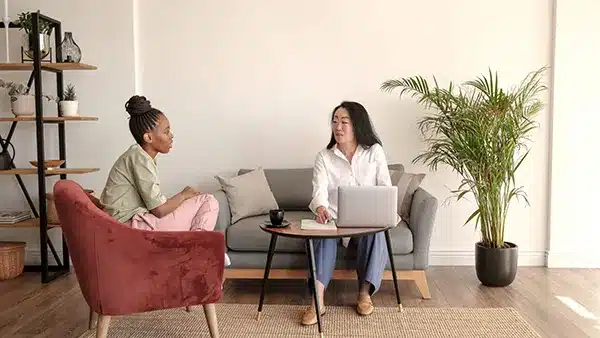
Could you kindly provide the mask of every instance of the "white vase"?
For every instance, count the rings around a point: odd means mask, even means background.
[[[35,96],[31,95],[17,95],[11,98],[11,107],[12,111],[15,116],[31,116],[35,114]]]
[[[59,104],[59,108],[62,116],[67,117],[79,116],[78,115],[78,101],[60,101]]]

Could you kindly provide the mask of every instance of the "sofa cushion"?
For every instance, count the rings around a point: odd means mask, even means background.
[[[261,215],[242,219],[228,227],[226,234],[226,244],[228,248],[233,251],[262,252],[268,252],[271,235],[259,228],[260,224],[270,219],[268,215]],[[276,243],[275,252],[305,253],[305,242],[301,239],[297,239],[279,236]],[[304,218],[314,218],[313,212],[301,211],[286,211],[283,218],[288,221],[299,221]]]
[[[312,188],[313,168],[294,168],[292,169],[264,169],[265,176],[276,201],[280,208],[290,211],[307,211],[312,198]],[[391,176],[395,174],[400,174],[404,172],[404,166],[401,164],[389,164],[388,167]],[[238,171],[238,175],[242,175],[251,171],[252,169],[243,168]]]
[[[234,251],[257,252],[268,252],[270,240],[270,234],[260,229],[259,225],[268,220],[268,215],[263,215],[243,219],[230,226],[227,230],[226,235],[226,240],[228,249]],[[411,253],[413,250],[413,238],[412,233],[405,222],[400,222],[396,227],[390,230],[393,254],[398,255]],[[279,236],[276,243],[275,252],[301,253],[305,253],[305,244],[304,240]],[[314,217],[311,212],[293,211],[291,212],[286,212],[284,218],[289,221],[298,221],[304,218],[310,218]]]
[[[396,255],[412,253],[413,249],[413,237],[412,232],[405,221],[401,221],[396,227],[390,230],[390,234],[392,247],[392,253]]]
[[[398,213],[404,222],[410,224],[410,212],[412,204],[412,200],[415,192],[422,182],[426,175],[422,173],[417,174],[402,172],[392,172],[391,173],[392,184],[398,187]]]
[[[402,255],[411,253],[413,250],[413,238],[412,233],[410,229],[405,222],[400,222],[396,227],[390,230],[391,243],[392,249],[392,253],[395,255]],[[346,257],[352,259],[356,257],[356,243],[351,239],[348,245],[348,252]],[[380,235],[385,235],[382,231]],[[384,244],[385,246],[385,239]]]
[[[269,210],[279,208],[267,181],[262,167],[239,176],[228,178],[217,175],[214,177],[217,179],[226,195],[230,208],[232,217],[231,222],[234,223],[243,218],[259,215],[268,214]]]
[[[293,169],[264,169],[265,175],[272,192],[280,208],[289,211],[304,211],[308,210],[308,206],[312,198],[312,168],[295,168]],[[240,169],[237,175],[242,175],[250,171],[250,169]]]
[[[388,168],[391,172],[392,171],[404,172],[405,170],[404,166],[401,164],[388,164]]]

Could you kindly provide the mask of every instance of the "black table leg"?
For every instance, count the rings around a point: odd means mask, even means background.
[[[271,238],[267,258],[264,275],[262,283],[262,288],[259,303],[257,318],[259,320],[263,305],[265,292],[266,283],[267,283],[271,266],[272,259],[274,254],[277,238],[277,234],[271,234]]]
[[[389,230],[385,230],[385,236],[390,263],[394,284],[396,295],[398,306],[401,313],[403,310],[398,287],[397,276],[395,266],[390,237]]]
[[[314,297],[315,304],[318,329],[320,336],[323,337],[320,306],[317,293],[316,265],[315,260],[313,240],[310,238],[307,239],[308,253],[308,257],[310,274],[312,282],[312,289]]]

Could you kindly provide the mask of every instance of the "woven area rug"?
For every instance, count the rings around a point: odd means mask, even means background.
[[[500,337],[521,338],[540,337],[532,327],[512,308],[406,308],[400,313],[397,308],[377,307],[372,315],[365,317],[358,316],[353,307],[340,307],[328,306],[324,318],[323,329],[325,337],[404,337],[435,338]],[[285,337],[319,337],[317,325],[306,327],[301,325],[299,321],[304,306],[264,304],[260,320],[256,321],[257,305],[249,304],[227,304],[219,303],[217,307],[220,338],[246,337],[250,338]],[[169,338],[188,337],[210,337],[202,307],[195,307],[188,313],[184,309],[164,310],[128,316],[112,317],[108,337],[120,338],[149,337]],[[95,328],[83,334],[81,338],[95,338]]]

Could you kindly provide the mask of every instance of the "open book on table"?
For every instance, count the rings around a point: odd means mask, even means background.
[[[328,223],[322,224],[313,219],[302,219],[301,222],[301,230],[336,230],[337,228],[335,222],[336,221],[330,220]]]

